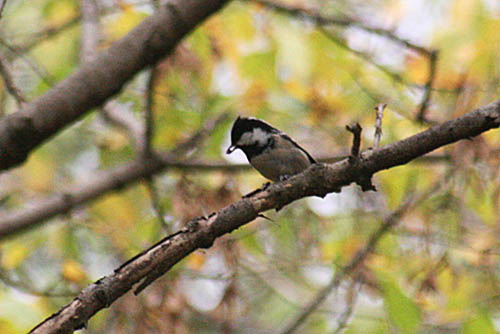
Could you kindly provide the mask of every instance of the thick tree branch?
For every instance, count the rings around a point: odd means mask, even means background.
[[[361,177],[368,177],[379,171],[407,163],[413,159],[450,143],[476,136],[481,133],[499,126],[500,114],[500,100],[475,110],[458,118],[433,127],[427,130],[403,140],[383,147],[379,149],[366,151],[361,154],[359,163],[353,165],[346,159],[331,165],[315,164],[304,172],[283,182],[273,184],[265,189],[228,206],[206,217],[196,218],[187,223],[185,228],[163,239],[155,245],[126,262],[111,274],[100,279],[86,288],[71,302],[33,329],[31,333],[69,333],[85,325],[90,318],[100,310],[110,305],[118,298],[133,288],[136,283],[142,282],[136,293],[165,273],[175,264],[197,249],[211,247],[215,239],[240,227],[258,217],[261,212],[281,207],[306,196],[322,196],[330,192],[338,191],[341,187],[357,181]],[[369,252],[378,238],[375,234],[367,247]],[[385,229],[380,229],[377,233],[384,233]],[[355,261],[351,266],[357,266]]]
[[[0,122],[0,170],[4,170],[22,163],[27,157],[30,151],[63,128],[82,116],[85,112],[104,103],[107,99],[120,91],[124,84],[145,67],[153,64],[170,52],[183,37],[207,17],[221,8],[228,0],[171,0],[129,33],[76,72],[18,112],[5,116]]]

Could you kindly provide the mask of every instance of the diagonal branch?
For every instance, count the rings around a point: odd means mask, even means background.
[[[0,216],[0,240],[14,233],[18,233],[38,225],[47,219],[67,212],[110,191],[116,190],[149,176],[159,173],[168,168],[181,169],[185,171],[193,170],[197,172],[214,170],[232,172],[250,169],[248,165],[229,165],[225,163],[210,163],[195,161],[179,161],[171,159],[172,154],[176,156],[183,147],[192,147],[189,142],[198,140],[204,135],[196,135],[186,144],[182,144],[172,152],[159,154],[160,159],[152,160],[131,162],[100,173],[93,179],[83,184],[79,184],[75,187],[33,204],[29,208]],[[434,156],[422,157],[421,156],[439,147],[461,139],[473,137],[498,125],[494,120],[499,110],[500,100],[489,105],[476,110],[456,119],[431,128],[422,133],[373,151],[385,155],[389,158],[394,156],[391,152],[396,148],[402,165],[414,159],[430,162],[434,161]],[[433,131],[448,136],[439,142]],[[438,161],[448,161],[447,156],[437,156]],[[423,149],[418,144],[421,140],[427,144]],[[371,154],[369,152],[365,152],[363,156]],[[449,126],[449,131],[443,127]]]
[[[408,212],[410,208],[416,205],[436,190],[433,186],[430,191],[427,191],[416,198],[412,197],[408,198],[402,205],[385,218],[383,222],[375,232],[371,236],[364,247],[359,251],[345,267],[338,271],[330,281],[328,285],[321,289],[302,311],[285,327],[281,334],[290,334],[296,331],[303,322],[321,305],[334,289],[338,287],[344,277],[354,272],[374,250],[380,239],[398,223],[402,217]]]
[[[44,42],[71,28],[75,26],[80,22],[81,18],[80,16],[76,16],[57,26],[50,26],[32,35],[30,39],[21,43],[18,45],[16,45],[16,49],[18,52],[16,56],[27,53],[37,46],[42,42]]]
[[[428,57],[433,53],[424,47],[413,43],[408,40],[398,36],[389,30],[376,27],[372,27],[365,24],[360,21],[353,18],[337,18],[310,11],[300,7],[266,0],[246,0],[257,3],[277,11],[297,17],[303,17],[311,20],[320,25],[334,25],[344,27],[355,27],[370,33],[385,37],[392,41],[402,45],[419,53]]]
[[[4,58],[0,56],[0,74],[9,93],[13,96],[16,101],[19,108],[22,108],[25,104],[27,100],[21,90],[17,86],[14,81],[9,66],[7,62]]]
[[[3,11],[5,7],[7,0],[1,0],[0,3],[0,18],[2,17],[3,13]]]
[[[273,184],[252,196],[246,197],[206,217],[195,218],[188,222],[185,228],[165,238],[153,246],[124,263],[111,274],[100,279],[87,287],[74,299],[60,310],[33,329],[31,333],[70,333],[74,330],[83,327],[92,316],[130,290],[138,283],[142,282],[135,292],[138,292],[170,269],[178,262],[198,248],[209,248],[218,237],[229,233],[255,219],[264,211],[281,207],[306,196],[322,196],[330,192],[338,191],[342,187],[357,181],[360,176],[370,176],[379,171],[404,164],[424,154],[451,143],[476,136],[488,130],[499,127],[500,113],[500,100],[470,112],[458,118],[446,122],[403,140],[383,147],[379,149],[363,152],[358,163],[353,165],[346,159],[331,165],[315,164],[304,172],[283,182]],[[387,221],[369,241],[366,252],[371,252],[377,241],[383,233],[395,223]],[[363,258],[361,253],[350,263],[354,269]]]
[[[179,163],[177,159],[198,144],[210,132],[226,119],[228,115],[224,114],[215,120],[207,122],[202,128],[185,141],[181,143],[170,152],[156,153],[146,159],[140,159],[100,173],[94,178],[84,184],[79,184],[67,190],[32,205],[27,209],[9,214],[0,215],[0,239],[36,226],[40,224],[45,220],[59,214],[65,213],[108,192],[120,189],[140,180],[170,168],[175,168]],[[196,168],[200,165],[195,162],[192,168]],[[182,162],[182,166],[190,163]]]
[[[23,110],[6,116],[0,122],[0,171],[21,164],[33,149],[92,109],[101,105],[110,97],[118,93],[128,80],[146,67],[154,64],[172,51],[178,42],[207,17],[222,8],[229,0],[200,1],[196,0],[172,0],[160,7],[154,15],[150,16],[123,38],[115,43],[108,49],[43,95],[27,105]]]

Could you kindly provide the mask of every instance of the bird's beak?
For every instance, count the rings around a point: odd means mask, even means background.
[[[230,154],[231,153],[236,149],[238,148],[234,145],[231,145],[231,147],[230,145],[226,151],[226,154]]]

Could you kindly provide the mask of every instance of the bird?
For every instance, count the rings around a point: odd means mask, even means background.
[[[226,154],[230,154],[237,149],[241,149],[246,156],[250,164],[264,177],[274,182],[285,180],[294,175],[299,174],[317,161],[304,149],[285,133],[279,130],[262,120],[251,117],[238,117],[235,121],[231,130],[231,144],[227,149]]]

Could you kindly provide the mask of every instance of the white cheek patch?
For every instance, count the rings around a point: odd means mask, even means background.
[[[255,145],[264,146],[268,141],[271,136],[270,134],[259,128],[254,128],[252,132],[246,132],[242,135],[237,144],[239,146],[246,146]]]

